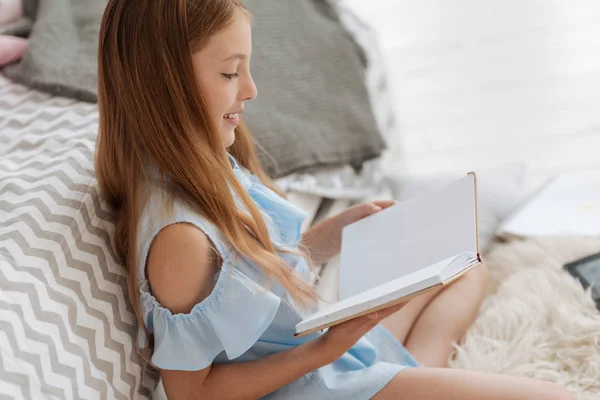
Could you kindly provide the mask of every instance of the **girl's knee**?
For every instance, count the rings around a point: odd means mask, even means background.
[[[556,385],[553,400],[576,400],[575,396],[569,391],[565,388],[561,386]]]
[[[488,275],[488,269],[486,264],[482,263],[481,265],[470,271],[463,276],[459,281],[462,281],[462,285],[466,285],[472,293],[477,292],[482,299],[487,291]]]

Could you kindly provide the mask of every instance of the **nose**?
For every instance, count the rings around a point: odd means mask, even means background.
[[[243,85],[240,89],[240,96],[242,101],[246,101],[253,100],[257,97],[257,89],[252,77],[249,73],[246,78]]]

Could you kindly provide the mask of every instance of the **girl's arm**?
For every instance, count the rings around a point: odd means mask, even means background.
[[[393,200],[383,200],[363,203],[350,207],[339,214],[322,221],[304,233],[301,242],[301,249],[307,252],[314,266],[320,265],[326,262],[336,255],[341,251],[342,231],[345,226],[376,213],[381,210],[397,203]]]
[[[259,399],[318,368],[330,363],[334,360],[332,352],[325,347],[323,340],[317,339],[296,347],[255,361],[240,363],[213,365],[201,371],[181,371],[161,370],[161,376],[166,393],[169,399],[224,399]]]
[[[331,328],[323,335],[316,339],[288,350],[250,362],[213,365],[199,371],[160,370],[166,394],[170,400],[217,399],[253,399],[262,397],[303,376],[314,370],[338,359],[362,337],[385,317],[398,310],[400,305],[371,315],[353,319]],[[188,224],[176,224],[163,229],[157,236],[150,249],[147,271],[153,294],[161,304],[173,313],[189,313],[194,306],[210,294],[217,260],[211,252],[210,241],[202,231]]]
[[[161,370],[161,375],[166,393],[169,399],[249,399],[262,397],[316,369],[334,361],[337,356],[334,352],[323,347],[323,340],[316,340],[256,361],[232,364],[213,365],[200,371]],[[175,224],[162,230],[152,244],[148,259],[148,279],[154,295],[161,304],[173,313],[189,313],[194,306],[208,296],[212,290],[213,277],[219,262],[211,251],[210,241],[203,232],[189,224]]]

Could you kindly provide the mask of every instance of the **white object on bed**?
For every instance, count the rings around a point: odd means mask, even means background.
[[[556,236],[560,235],[583,236],[600,236],[600,176],[593,177],[589,176],[572,176],[565,173],[554,177],[538,191],[516,212],[501,226],[499,233],[526,236]]]
[[[476,170],[477,178],[479,217],[479,234],[481,251],[485,252],[502,222],[514,212],[526,195],[527,168],[524,163],[511,163],[499,167]],[[404,200],[435,189],[460,177],[462,175],[449,173],[430,176],[397,175],[390,175],[390,185],[393,189],[395,199]]]

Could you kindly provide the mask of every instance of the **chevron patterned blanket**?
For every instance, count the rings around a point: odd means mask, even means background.
[[[97,129],[98,112],[95,105],[47,95],[12,82],[0,75],[0,384],[2,394],[17,399],[150,399],[156,383],[156,372],[147,369],[135,350],[136,319],[127,299],[126,276],[109,244],[112,226],[107,206],[100,200],[93,172],[93,154]]]

